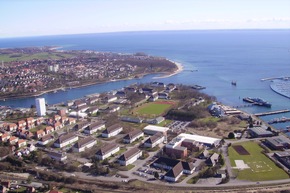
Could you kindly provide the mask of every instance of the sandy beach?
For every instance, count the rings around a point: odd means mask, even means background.
[[[183,67],[182,64],[177,62],[173,61],[170,60],[170,62],[174,63],[177,67],[177,71],[176,69],[173,73],[163,75],[163,76],[154,77],[153,79],[167,78],[177,74],[183,71]]]

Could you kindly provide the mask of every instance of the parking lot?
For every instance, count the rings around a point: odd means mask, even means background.
[[[190,123],[191,122],[179,121],[174,121],[168,125],[169,129],[173,132],[176,132],[177,133],[183,130],[183,131],[187,129],[186,128]]]

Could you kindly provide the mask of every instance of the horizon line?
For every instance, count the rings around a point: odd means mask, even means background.
[[[4,39],[23,38],[44,37],[55,36],[64,36],[83,35],[104,34],[108,34],[127,33],[132,33],[157,32],[169,32],[188,31],[267,31],[274,30],[272,31],[290,30],[290,28],[233,28],[231,29],[187,29],[169,30],[149,30],[123,31],[102,32],[96,32],[80,33],[62,34],[55,34],[37,35],[18,36],[14,36],[0,37],[0,39]]]

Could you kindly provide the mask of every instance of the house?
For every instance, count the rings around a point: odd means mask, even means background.
[[[53,136],[49,134],[48,134],[44,136],[37,142],[39,145],[43,145],[43,146],[51,142],[52,140],[53,142]]]
[[[74,145],[72,149],[74,153],[75,152],[79,152],[77,153],[85,151],[87,148],[91,148],[93,146],[97,143],[96,139],[92,137],[86,137],[88,138],[84,138],[80,140]]]
[[[20,139],[16,142],[16,146],[19,148],[23,147],[27,145],[26,140],[22,139]]]
[[[219,106],[221,105],[219,105],[214,102],[215,103],[213,103],[207,107],[208,110],[212,116],[221,117],[225,115],[225,114],[221,107]]]
[[[164,99],[168,100],[169,98],[169,94],[164,92],[160,92],[162,93],[158,93],[158,99]]]
[[[60,121],[62,117],[59,115],[57,114],[53,116],[54,121],[59,122]]]
[[[16,131],[18,126],[16,125],[18,124],[13,123],[9,123],[8,126],[7,131],[14,132]]]
[[[69,120],[69,118],[65,116],[61,116],[60,122],[64,125],[67,125]]]
[[[35,121],[36,125],[42,125],[40,124],[44,123],[45,119],[42,117],[38,117],[38,119],[37,117]]]
[[[62,128],[63,128],[63,124],[59,122],[57,122],[53,124],[54,130],[56,131]]]
[[[144,147],[154,148],[156,146],[163,142],[165,138],[163,134],[161,133],[157,133],[147,139],[144,143]]]
[[[35,134],[35,138],[38,139],[46,135],[46,132],[45,131],[41,129],[41,130],[36,131]]]
[[[105,101],[108,103],[113,102],[118,99],[117,96],[113,95],[109,95],[105,97]]]
[[[62,135],[54,142],[54,146],[60,148],[64,147],[77,141],[78,141],[78,136],[74,134],[76,133],[73,132],[71,133],[67,133]]]
[[[89,106],[86,105],[78,107],[75,109],[77,113],[82,113],[86,112],[89,108]]]
[[[121,117],[121,121],[135,123],[142,123],[143,121],[143,119],[136,117]]]
[[[119,145],[115,143],[111,143],[107,144],[101,148],[101,149],[96,152],[96,158],[100,160],[103,160],[118,152],[120,149]]]
[[[170,93],[171,92],[175,89],[176,89],[176,87],[173,83],[169,83],[171,84],[168,84],[166,88],[166,92]]]
[[[126,98],[126,92],[122,90],[120,91],[116,91],[118,92],[114,95],[117,96],[119,98]]]
[[[206,149],[197,157],[200,159],[208,159],[208,158],[210,155],[208,150]]]
[[[156,125],[159,124],[165,120],[165,118],[160,116],[154,119],[150,119],[146,121],[147,123]]]
[[[105,128],[105,124],[103,122],[99,121],[95,122],[92,122],[89,126],[84,129],[84,133],[88,134],[92,134],[98,132],[96,131],[101,130]]]
[[[114,136],[115,136],[120,133],[123,129],[123,127],[117,124],[113,125],[109,127],[102,132],[102,137],[108,138]]]
[[[148,100],[152,102],[156,101],[157,99],[158,101],[158,94],[156,93],[157,94],[152,94]]]
[[[16,136],[11,136],[8,140],[8,141],[10,145],[15,145],[19,139],[20,138],[14,137]]]
[[[67,159],[67,156],[65,152],[49,152],[48,155],[50,158],[58,161],[63,161]]]
[[[76,108],[83,107],[81,106],[86,106],[87,104],[85,100],[76,100],[75,102],[74,100],[74,105],[72,105]]]
[[[140,138],[144,136],[144,134],[141,130],[137,129],[134,130],[130,132],[123,138],[123,142],[126,143],[131,143]]]
[[[10,134],[8,133],[2,133],[4,134],[0,135],[0,141],[3,142],[7,142],[10,137]]]
[[[167,181],[171,182],[175,182],[180,178],[183,173],[183,167],[181,162],[178,162],[175,166],[164,175],[164,179]]]
[[[120,110],[120,106],[116,105],[111,105],[111,107],[110,105],[106,111],[109,113],[112,113]]]
[[[91,105],[99,101],[99,96],[92,96],[94,97],[89,97],[87,101],[88,104]]]
[[[158,87],[165,88],[166,86],[164,83],[160,82],[152,82],[150,85],[153,87]]]
[[[89,127],[91,123],[87,121],[83,121],[79,123],[76,125],[76,130],[78,131],[82,131],[88,127]]]
[[[46,134],[50,134],[54,132],[54,128],[50,126],[48,126],[44,129],[45,133]]]
[[[219,154],[215,153],[213,154],[205,161],[206,165],[214,167],[212,166],[214,166],[218,163],[220,156]]]
[[[33,137],[35,135],[33,133],[27,130],[23,129],[18,129],[16,133],[17,136],[21,138],[29,139]]]
[[[22,120],[18,121],[17,124],[19,129],[25,129],[27,124],[26,125],[26,121]]]
[[[26,119],[27,127],[27,129],[31,129],[35,127],[35,119],[31,117],[30,117]]]
[[[69,118],[68,120],[68,124],[71,125],[76,123],[76,119],[72,118]]]
[[[170,129],[168,127],[164,127],[152,125],[147,125],[149,126],[146,126],[143,130],[144,133],[149,135],[153,135],[160,132],[161,133],[163,133],[163,135],[167,135],[167,131]]]
[[[118,158],[118,161],[120,165],[126,166],[135,162],[138,158],[142,156],[142,151],[139,149],[134,147],[134,148],[131,149],[127,151]]]
[[[97,113],[99,110],[99,108],[95,106],[94,107],[90,107],[86,112],[90,114],[91,115]]]
[[[195,168],[192,162],[185,162],[174,159],[164,157],[160,157],[152,163],[152,166],[158,168],[166,170],[167,172],[164,177],[165,180],[168,181],[172,182],[176,182],[182,174],[191,174],[194,172]]]

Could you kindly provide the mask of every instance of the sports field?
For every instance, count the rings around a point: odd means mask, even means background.
[[[153,117],[160,116],[167,112],[167,110],[168,110],[175,105],[175,102],[173,101],[154,101],[156,102],[152,102],[146,103],[134,110],[134,114],[135,113],[142,116],[149,117]]]
[[[240,167],[235,164],[243,161],[248,167],[247,169],[233,169],[233,172],[236,173],[238,179],[242,180],[259,181],[285,179],[289,178],[285,171],[275,165],[276,164],[263,154],[261,153],[263,149],[255,142],[251,141],[235,144],[229,148],[229,156],[231,163],[232,167],[235,168]]]

